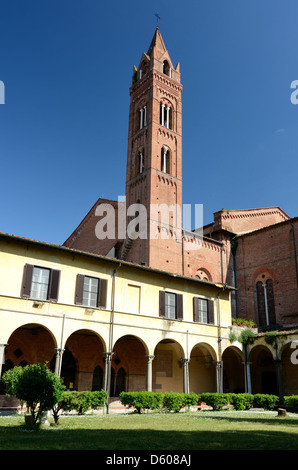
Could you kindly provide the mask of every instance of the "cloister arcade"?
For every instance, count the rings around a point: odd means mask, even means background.
[[[282,395],[298,393],[297,367],[291,360],[291,341],[284,341],[277,357],[276,349],[266,344],[256,344],[250,347],[246,360],[240,345],[228,345],[222,352],[221,361],[212,346],[205,342],[199,342],[192,347],[187,358],[183,347],[177,340],[168,337],[158,341],[153,348],[138,336],[127,334],[120,336],[114,341],[112,350],[108,352],[107,341],[92,329],[77,329],[63,339],[57,337],[44,325],[33,323],[19,326],[12,332],[5,345],[5,354],[2,367],[2,374],[7,370],[17,365],[23,365],[39,362],[47,362],[52,370],[61,375],[67,388],[71,390],[88,390],[109,389],[111,397],[117,397],[122,390],[133,391],[152,390],[158,392],[174,391],[179,392],[187,391],[196,393],[222,391],[229,392],[271,393]],[[1,386],[1,394],[5,393],[3,386]]]

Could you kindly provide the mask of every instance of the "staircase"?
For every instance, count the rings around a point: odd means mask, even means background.
[[[134,240],[128,237],[125,241],[123,245],[121,253],[120,258],[121,259],[125,261],[130,250]]]

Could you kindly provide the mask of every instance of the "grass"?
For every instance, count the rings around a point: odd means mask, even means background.
[[[298,450],[298,415],[290,414],[285,418],[277,418],[277,411],[260,413],[247,411],[241,412],[231,410],[218,412],[208,411],[163,414],[151,413],[138,415],[130,413],[125,414],[70,416],[60,416],[60,424],[56,427],[50,417],[51,426],[47,429],[35,430],[29,430],[24,427],[24,417],[17,415],[0,417],[0,450],[145,450],[149,451],[162,450],[264,450]]]

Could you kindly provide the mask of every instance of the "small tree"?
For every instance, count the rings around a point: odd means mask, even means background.
[[[16,385],[18,381],[19,376],[22,374],[23,370],[22,366],[17,366],[13,368],[8,370],[3,374],[2,381],[4,383],[5,387],[5,391],[6,395],[11,396],[16,396]]]
[[[13,395],[20,400],[26,403],[32,417],[33,425],[35,425],[43,412],[54,408],[55,405],[61,400],[63,392],[65,388],[60,379],[57,375],[50,371],[46,364],[38,364],[28,365],[20,370],[13,372],[13,368],[10,372],[10,375],[8,375],[9,393]]]

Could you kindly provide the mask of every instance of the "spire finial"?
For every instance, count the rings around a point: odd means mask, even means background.
[[[159,29],[159,21],[160,17],[158,13],[155,13],[155,15],[157,19],[157,29]]]

